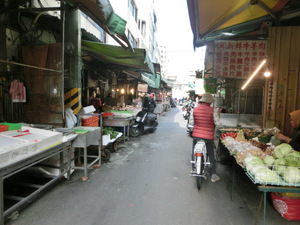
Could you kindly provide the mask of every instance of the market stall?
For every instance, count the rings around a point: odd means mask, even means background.
[[[234,158],[237,165],[241,166],[253,183],[258,185],[258,189],[264,193],[263,203],[264,207],[263,224],[265,224],[266,208],[266,193],[269,192],[287,192],[300,193],[300,152],[293,150],[291,146],[285,143],[280,143],[278,139],[276,139],[277,128],[272,128],[263,130],[258,128],[219,128],[219,134],[221,142]],[[231,180],[233,186],[234,184],[234,166]],[[280,213],[285,219],[285,213],[289,213],[287,209],[284,214]],[[300,220],[299,216],[291,219]],[[300,207],[298,207],[298,215],[300,211]],[[273,200],[273,206],[275,204]]]
[[[77,159],[77,163],[74,167],[75,170],[83,170],[84,172],[84,176],[82,176],[82,180],[84,181],[88,180],[88,170],[93,167],[95,167],[99,168],[101,165],[101,145],[102,138],[101,131],[102,127],[94,127],[78,126],[74,128],[73,127],[74,132],[78,135],[76,139],[73,141],[72,148],[76,148],[80,151],[78,151]],[[96,155],[89,155],[87,149],[90,146],[96,146],[98,147],[98,151]],[[83,158],[83,163],[82,165],[81,158]],[[92,159],[91,163],[88,159]]]
[[[7,131],[0,132],[1,145],[0,150],[1,157],[0,168],[0,224],[4,225],[4,219],[11,215],[17,209],[35,197],[48,187],[70,172],[70,163],[69,159],[65,164],[63,161],[63,155],[69,155],[70,149],[70,139],[63,137],[62,133],[34,128],[20,125],[21,124],[12,124],[19,126]],[[55,156],[59,157],[58,165],[59,173],[55,175],[45,173],[40,166],[46,160]],[[27,194],[21,193],[23,191]]]
[[[112,115],[107,117],[104,117],[103,120],[103,125],[107,127],[112,127],[116,129],[120,128],[122,130],[120,130],[123,134],[123,142],[124,142],[129,139],[129,130],[130,126],[133,122],[137,113],[137,109],[136,111],[118,110],[111,110]]]

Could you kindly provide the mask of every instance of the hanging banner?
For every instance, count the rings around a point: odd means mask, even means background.
[[[214,67],[214,77],[238,78],[242,78],[246,79],[254,72],[261,61],[265,59],[266,55],[267,47],[267,40],[248,40],[236,41],[215,41]],[[256,77],[259,78],[263,78],[264,69],[261,69]]]
[[[137,91],[142,92],[147,92],[148,90],[148,85],[146,84],[138,83],[137,90]]]
[[[195,84],[195,94],[198,95],[203,95],[201,94],[205,93],[204,87],[204,83],[203,79],[196,79]]]

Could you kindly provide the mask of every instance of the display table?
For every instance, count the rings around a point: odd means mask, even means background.
[[[86,132],[82,133],[77,133],[77,138],[73,141],[72,146],[72,148],[76,148],[83,149],[83,155],[80,150],[79,153],[79,164],[81,164],[80,157],[82,156],[83,158],[83,166],[77,166],[75,165],[74,169],[83,170],[84,170],[84,175],[82,178],[83,181],[86,181],[88,178],[88,171],[92,166],[96,167],[100,167],[101,165],[101,160],[102,132],[102,128],[100,127],[93,127],[79,126],[74,128],[76,130],[86,130]],[[98,152],[96,156],[92,155],[88,155],[87,151],[87,147],[89,147],[90,146],[98,146]],[[88,163],[88,158],[92,158],[93,160],[92,162]]]
[[[104,126],[115,127],[121,127],[123,130],[123,142],[124,142],[129,139],[129,133],[130,125],[133,123],[135,116],[127,116],[129,117],[121,116],[123,117],[117,116],[110,116],[108,117],[104,117],[103,120],[103,124]]]
[[[22,187],[30,187],[35,190],[26,196],[17,196],[10,194],[4,194],[4,180],[11,178],[13,176],[25,171],[25,170],[37,165],[47,159],[56,155],[60,156],[62,162],[62,156],[64,151],[69,151],[68,143],[62,143],[48,148],[31,155],[29,155],[18,160],[11,161],[11,162],[4,165],[0,166],[0,225],[4,225],[4,218],[9,216],[11,214],[18,208],[29,201],[62,177],[70,171],[70,164],[65,165],[60,167],[60,173],[56,176],[52,176],[50,180],[48,175],[49,181],[43,184],[36,184],[24,181],[18,183],[16,179],[14,185],[19,185]],[[4,199],[14,200],[15,204],[6,207]]]
[[[260,202],[259,211],[258,209],[259,213],[263,203],[263,213],[262,224],[265,225],[266,223],[265,219],[266,217],[266,201],[267,203],[266,196],[267,192],[271,192],[288,193],[300,193],[300,188],[298,187],[285,187],[267,186],[258,186],[258,190],[263,192],[262,201]]]
[[[241,140],[241,136],[239,136],[239,139],[235,139],[232,132],[237,132],[232,128],[227,130],[228,133],[220,139],[221,145],[220,149],[226,148],[230,154],[234,159],[233,161],[232,172],[230,176],[231,192],[231,197],[234,185],[236,164],[237,165],[241,166],[248,177],[254,184],[258,186],[258,190],[263,192],[262,200],[259,205],[258,215],[260,213],[263,204],[263,213],[262,224],[265,225],[266,223],[265,219],[266,217],[266,192],[277,192],[296,193],[300,193],[300,182],[295,179],[295,181],[286,181],[282,175],[289,167],[284,165],[282,166],[274,165],[274,169],[272,165],[266,165],[263,163],[255,171],[255,166],[251,167],[251,163],[248,168],[247,159],[253,158],[263,160],[259,157],[267,157],[273,155],[273,150],[264,143],[254,140]],[[265,137],[259,136],[262,138],[267,138]],[[253,132],[249,132],[250,135]],[[279,169],[281,169],[281,174]]]

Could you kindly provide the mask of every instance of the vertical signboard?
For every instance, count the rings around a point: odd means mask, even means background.
[[[215,41],[214,67],[214,76],[216,77],[237,78],[241,78],[245,79],[249,77],[255,70],[262,60],[264,60],[266,56],[267,46],[267,41],[263,40],[240,40],[242,41],[233,40],[231,41],[226,40],[222,41]],[[263,74],[264,70],[262,68],[258,73],[257,77],[263,78]]]

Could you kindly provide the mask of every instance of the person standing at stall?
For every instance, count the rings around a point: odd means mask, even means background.
[[[155,97],[153,95],[154,94],[149,95],[150,94],[146,94],[144,98],[143,105],[143,109],[144,107],[145,111],[153,113],[156,106],[156,104],[153,98]],[[152,95],[152,98],[151,97],[151,96]]]
[[[94,106],[96,110],[97,113],[101,113],[102,111],[102,102],[99,94],[96,94],[96,96],[90,100],[90,104]]]
[[[297,110],[290,113],[289,112],[290,122],[293,129],[294,129],[293,132],[290,137],[286,136],[281,133],[279,133],[277,134],[277,138],[282,141],[291,145],[294,150],[299,151],[300,151],[300,110]]]
[[[200,100],[199,99],[199,104],[191,113],[189,124],[193,126],[193,130],[192,134],[193,140],[193,149],[198,140],[203,140],[206,144],[207,151],[208,155],[211,165],[211,181],[216,182],[220,180],[220,177],[216,173],[216,162],[214,152],[214,139],[215,127],[220,125],[219,117],[217,112],[214,108],[210,106],[213,101],[214,103],[214,99],[211,93],[204,93]]]

